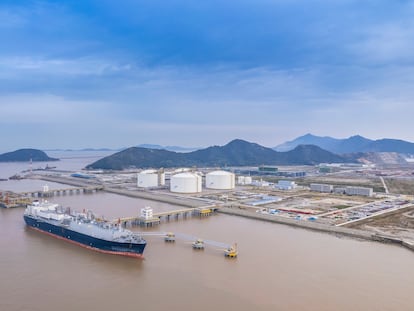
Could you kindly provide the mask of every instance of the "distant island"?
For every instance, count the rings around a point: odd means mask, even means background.
[[[15,151],[2,154],[0,154],[0,162],[27,162],[31,161],[35,162],[58,161],[59,161],[59,159],[50,157],[44,152],[40,150],[34,149],[20,149]]]
[[[86,169],[97,169],[120,170],[133,167],[140,168],[153,168],[190,167],[194,166],[201,167],[247,166],[268,165],[313,165],[321,163],[333,163],[356,162],[354,159],[340,156],[312,145],[302,145],[298,146],[293,150],[286,152],[278,152],[272,149],[253,143],[238,139],[236,139],[224,146],[214,146],[192,152],[184,153],[173,152],[165,150],[133,147],[103,158],[87,166]]]

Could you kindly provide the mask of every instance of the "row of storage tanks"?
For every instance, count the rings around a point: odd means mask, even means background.
[[[170,191],[180,193],[197,193],[202,191],[202,177],[199,173],[188,171],[176,172],[171,175],[170,182]],[[235,189],[235,174],[230,172],[218,170],[208,173],[205,177],[205,187],[209,189],[226,190]],[[162,171],[150,170],[146,170],[139,173],[137,177],[137,186],[147,188],[152,187],[165,186],[165,173]],[[251,184],[251,177],[246,177],[240,176],[238,180],[239,184]]]

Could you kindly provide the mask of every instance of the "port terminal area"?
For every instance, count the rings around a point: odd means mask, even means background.
[[[100,174],[97,178],[89,179],[78,178],[62,172],[57,173],[48,171],[47,174],[38,174],[24,177],[65,184],[85,189],[92,189],[133,197],[165,202],[181,206],[183,211],[174,215],[170,214],[155,216],[162,220],[169,221],[177,218],[194,217],[184,210],[210,210],[208,214],[221,213],[270,221],[320,231],[353,236],[360,238],[398,243],[410,248],[414,246],[414,228],[400,228],[401,218],[411,220],[414,216],[414,199],[412,195],[393,193],[389,191],[389,187],[383,187],[381,191],[374,191],[372,195],[352,195],[341,192],[332,192],[327,193],[312,191],[307,183],[301,179],[293,189],[279,189],[274,186],[275,181],[265,182],[260,178],[260,182],[248,185],[236,185],[232,190],[220,190],[204,189],[200,193],[184,194],[171,193],[167,187],[160,187],[152,189],[141,189],[136,186],[136,172],[115,172]],[[353,183],[361,183],[361,177],[350,178],[348,171],[345,176],[335,176],[335,186],[346,187],[351,179]],[[384,178],[378,178],[378,184],[374,183],[373,188],[377,188],[384,183]],[[333,177],[329,176],[326,180],[317,182],[332,183]],[[132,221],[137,215],[132,215],[123,221]],[[389,222],[383,220],[390,218]],[[22,194],[23,198],[28,194]]]

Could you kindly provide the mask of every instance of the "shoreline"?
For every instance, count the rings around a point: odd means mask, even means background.
[[[229,215],[243,217],[263,221],[286,225],[293,227],[337,235],[377,242],[386,243],[390,243],[402,246],[409,250],[414,251],[414,243],[403,239],[396,236],[374,233],[368,231],[357,229],[333,226],[313,222],[284,218],[276,216],[249,212],[235,207],[230,208],[228,207],[220,207],[217,212]]]

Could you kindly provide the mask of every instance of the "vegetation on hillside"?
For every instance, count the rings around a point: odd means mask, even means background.
[[[24,162],[31,161],[35,162],[48,161],[58,161],[59,159],[49,157],[46,153],[40,150],[34,149],[20,149],[15,151],[6,153],[0,155],[0,162]]]
[[[247,166],[268,165],[312,165],[326,162],[331,163],[348,162],[350,160],[334,154],[315,146],[299,146],[293,150],[288,152],[277,152],[272,149],[241,140],[235,140],[224,146],[214,146],[188,153],[180,153],[164,150],[133,147],[104,158],[93,163],[86,167],[90,169],[109,169],[118,170],[132,167],[145,168],[194,167],[192,166],[203,167]]]

